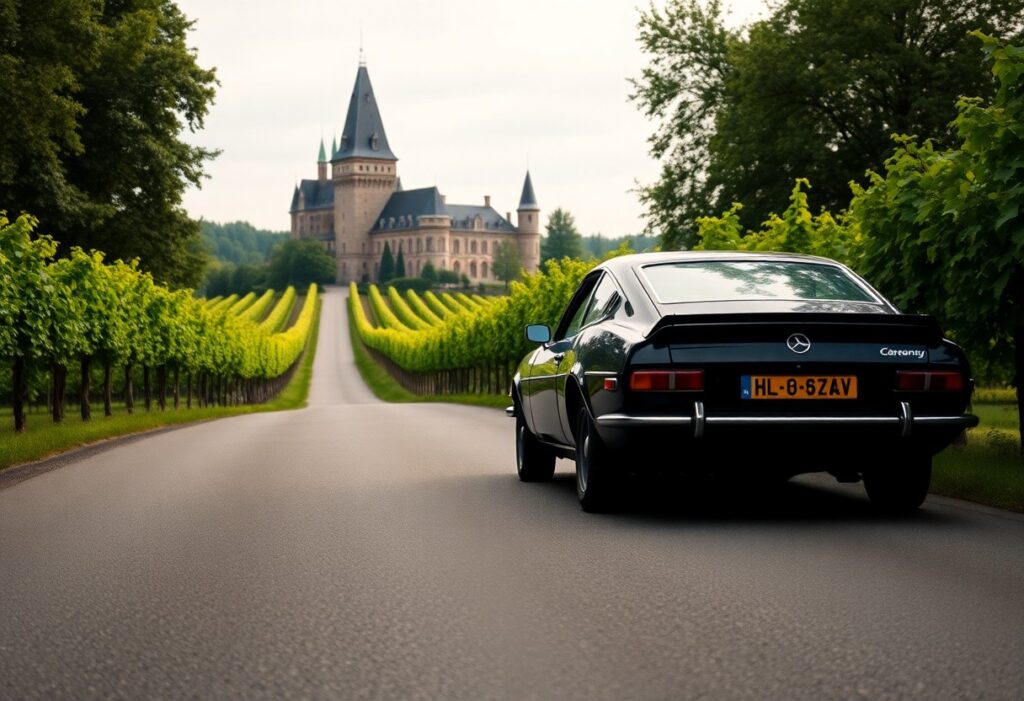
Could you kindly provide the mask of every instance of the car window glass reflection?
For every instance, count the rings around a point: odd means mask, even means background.
[[[661,303],[766,299],[851,301],[856,302],[878,302],[839,267],[809,263],[773,261],[703,261],[691,263],[680,263],[646,266],[643,271]]]
[[[582,326],[585,326],[603,317],[607,312],[607,308],[616,288],[610,277],[606,274],[597,287],[589,303],[589,308],[583,320]]]

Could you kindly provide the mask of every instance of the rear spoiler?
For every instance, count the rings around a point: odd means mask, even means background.
[[[648,340],[662,342],[689,342],[700,341],[785,338],[795,332],[821,335],[834,340],[875,341],[936,344],[942,340],[943,333],[937,321],[929,315],[828,312],[783,312],[779,313],[750,313],[699,315],[671,315],[663,317],[646,334]]]

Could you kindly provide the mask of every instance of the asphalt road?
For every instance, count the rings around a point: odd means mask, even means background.
[[[663,489],[639,493],[622,514],[587,516],[576,506],[571,463],[561,461],[554,484],[524,486],[514,476],[513,424],[500,411],[449,405],[386,405],[374,400],[355,373],[343,318],[343,290],[326,294],[309,409],[232,418],[155,435],[88,457],[0,492],[0,696],[13,699],[54,698],[624,699],[1022,698],[1024,692],[1024,518],[934,497],[914,519],[887,521],[873,515],[861,489],[806,478],[769,493],[712,490],[676,500]]]

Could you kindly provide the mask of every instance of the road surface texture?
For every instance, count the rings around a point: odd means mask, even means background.
[[[586,515],[576,505],[571,463],[561,460],[554,484],[519,484],[514,473],[513,423],[497,410],[445,405],[389,405],[375,401],[354,370],[344,317],[344,290],[326,294],[309,406],[306,410],[231,418],[155,435],[88,457],[0,492],[0,692],[2,698],[663,699],[1022,698],[1024,687],[1024,519],[1001,512],[932,497],[917,517],[889,521],[873,515],[861,489],[806,478],[765,493],[709,491],[683,500],[665,498],[663,489],[640,494],[616,515]]]

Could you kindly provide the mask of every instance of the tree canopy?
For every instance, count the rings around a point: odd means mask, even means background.
[[[554,259],[569,258],[578,259],[583,257],[582,238],[576,227],[575,220],[572,214],[558,207],[549,216],[546,226],[546,234],[541,243],[541,262]]]
[[[517,244],[509,240],[503,240],[497,247],[494,257],[492,270],[496,278],[505,282],[506,290],[511,281],[516,279],[521,275],[523,268]]]
[[[180,205],[185,187],[201,184],[204,164],[215,152],[185,143],[181,131],[200,129],[214,96],[215,72],[199,66],[195,53],[185,44],[190,23],[172,0],[124,0],[102,3],[86,0],[0,0],[0,124],[0,205],[13,214],[32,212],[40,217],[40,226],[60,241],[64,255],[74,247],[104,250],[110,259],[138,259],[159,281],[190,286],[199,283],[204,263],[198,223],[190,219]]]
[[[975,32],[999,89],[991,99],[976,97],[958,99],[951,127],[955,134],[953,147],[942,149],[933,142],[902,136],[895,138],[895,150],[880,173],[870,172],[867,187],[856,187],[848,209],[834,216],[826,212],[812,215],[804,191],[807,181],[798,181],[790,196],[790,205],[782,216],[770,215],[758,230],[745,231],[738,215],[743,206],[736,204],[720,216],[698,219],[698,248],[789,251],[818,254],[843,260],[863,274],[904,311],[933,314],[972,357],[975,373],[990,377],[1002,367],[1017,388],[1018,404],[1024,403],[1024,195],[1024,49]]]
[[[303,287],[313,283],[322,285],[333,283],[336,277],[336,260],[319,242],[309,239],[291,239],[277,246],[272,253],[267,278],[270,287],[281,289],[291,286]]]
[[[658,181],[641,189],[650,230],[659,234],[666,249],[694,245],[697,218],[741,200],[745,208],[735,213],[745,227],[757,227],[784,198],[795,179],[808,178],[813,184],[816,203],[837,211],[849,201],[849,181],[858,180],[895,151],[891,133],[912,134],[946,148],[954,143],[955,133],[949,126],[957,97],[967,94],[990,98],[996,85],[977,62],[978,40],[967,35],[971,29],[1010,39],[1020,38],[1024,0],[782,0],[767,18],[736,30],[725,27],[721,0],[669,0],[663,8],[652,5],[640,15],[640,41],[651,62],[633,82],[633,98],[657,128],[649,140],[652,155],[662,162]]]

